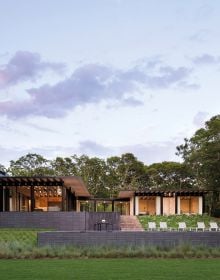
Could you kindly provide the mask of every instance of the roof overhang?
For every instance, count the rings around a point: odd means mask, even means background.
[[[169,191],[170,190],[164,191],[160,191],[147,190],[143,191],[135,191],[135,196],[169,196],[202,196],[202,195],[207,193],[207,191],[197,190],[185,190]]]
[[[0,177],[0,186],[61,186],[63,185],[63,181],[62,178],[58,177],[46,176],[35,176],[31,177],[25,176],[4,176]]]
[[[78,177],[72,176],[59,177],[55,176],[24,176],[0,176],[0,187],[3,186],[63,186],[66,188],[70,189],[71,192],[77,197],[84,197],[88,198],[91,196],[82,180]]]
[[[84,197],[88,198],[91,197],[91,196],[88,191],[88,190],[85,185],[81,178],[73,176],[64,176],[66,177],[62,177],[63,182],[65,187],[70,189],[73,194],[77,197]]]
[[[124,199],[131,198],[135,196],[160,196],[169,197],[178,196],[201,196],[207,193],[207,191],[203,190],[181,190],[173,191],[166,190],[168,191],[156,190],[144,190],[140,191],[120,191],[117,199]]]
[[[118,199],[132,198],[134,196],[135,192],[133,191],[128,190],[130,191],[120,191],[118,197]]]

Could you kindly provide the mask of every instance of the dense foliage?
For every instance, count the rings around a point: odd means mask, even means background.
[[[182,156],[183,159],[186,166],[190,168],[195,180],[194,186],[203,189],[210,191],[209,200],[209,212],[212,212],[216,207],[220,208],[220,199],[219,195],[220,187],[220,115],[218,115],[213,117],[205,123],[205,127],[198,130],[195,133],[190,139],[185,139],[185,143],[177,147],[178,155]]]
[[[74,155],[67,157],[56,157],[55,159],[49,160],[38,154],[28,154],[10,162],[10,166],[7,170],[4,166],[0,164],[0,171],[7,171],[8,175],[19,176],[43,176],[48,175],[55,176],[65,176],[72,175],[82,177],[90,192],[96,196],[103,197],[115,196],[120,190],[125,189],[139,190],[149,188],[149,189],[174,190],[199,189],[210,190],[209,201],[210,212],[215,207],[220,207],[219,197],[220,185],[220,114],[206,122],[205,127],[196,131],[192,138],[184,140],[184,144],[177,147],[177,154],[183,158],[183,163],[175,162],[167,162],[155,163],[147,166],[136,158],[132,153],[126,153],[119,156],[113,156],[106,159],[106,160],[85,155],[78,156]]]

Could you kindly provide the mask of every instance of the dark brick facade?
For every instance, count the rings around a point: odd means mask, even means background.
[[[127,232],[115,231],[111,232],[105,231],[98,232],[94,231],[88,232],[38,232],[38,246],[42,246],[49,245],[53,246],[68,245],[88,246],[101,245],[125,246],[132,245],[142,246],[143,245],[168,246],[173,246],[181,244],[203,245],[208,246],[220,246],[220,232]]]
[[[86,212],[86,216],[87,226],[86,230],[94,230],[94,225],[99,222],[100,222],[104,219],[111,225],[110,229],[115,230],[119,230],[120,228],[120,213],[116,212]]]
[[[113,225],[113,230],[118,230],[120,225],[120,213],[114,213],[102,212],[98,213],[86,212],[75,212],[70,212],[0,212],[0,228],[32,228],[51,229],[69,231],[79,231],[94,230],[94,224],[104,219]]]

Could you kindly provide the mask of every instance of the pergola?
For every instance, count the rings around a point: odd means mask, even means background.
[[[0,176],[0,211],[53,211],[56,209],[60,211],[65,211],[76,210],[76,199],[85,199],[91,197],[87,189],[80,178],[72,176],[61,177],[51,176],[35,176],[31,177],[23,176],[17,176],[13,177],[9,176]]]

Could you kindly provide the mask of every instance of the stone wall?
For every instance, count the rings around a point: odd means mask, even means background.
[[[131,232],[111,231],[113,232],[103,231],[98,232],[96,231],[86,232],[38,232],[38,246],[42,246],[49,245],[54,246],[67,245],[88,246],[101,245],[122,246],[135,245],[140,246],[144,245],[167,246],[174,246],[182,244],[202,245],[209,246],[220,246],[220,232]]]

